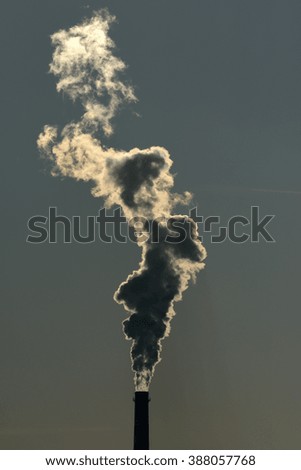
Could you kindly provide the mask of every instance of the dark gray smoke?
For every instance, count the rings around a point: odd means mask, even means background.
[[[182,293],[187,287],[187,283],[203,266],[202,262],[205,256],[205,252],[198,238],[196,225],[194,221],[184,216],[175,216],[171,219],[176,228],[178,223],[183,232],[182,240],[174,236],[169,228],[160,223],[159,230],[159,239],[157,243],[150,240],[143,245],[143,254],[140,269],[129,276],[127,280],[121,284],[115,295],[115,300],[123,305],[132,314],[124,323],[124,331],[127,338],[133,340],[133,345],[131,351],[133,369],[136,375],[136,386],[138,390],[147,390],[156,364],[160,361],[161,341],[170,332],[170,322],[175,313],[173,308],[174,302],[182,299]]]
[[[199,240],[196,224],[186,216],[172,214],[177,203],[186,204],[192,196],[187,192],[181,195],[172,192],[174,178],[170,171],[172,162],[168,151],[162,147],[152,147],[142,150],[137,148],[127,151],[105,148],[96,136],[101,128],[107,136],[113,132],[111,122],[123,101],[136,101],[132,87],[122,82],[120,73],[125,69],[125,64],[114,55],[114,44],[108,34],[110,23],[115,19],[106,11],[101,11],[90,19],[65,31],[59,31],[51,37],[55,48],[50,69],[58,78],[57,90],[66,92],[72,99],[80,99],[84,109],[82,119],[77,123],[67,124],[60,133],[56,127],[46,125],[38,140],[38,147],[53,163],[53,175],[67,176],[80,180],[93,182],[92,195],[103,198],[107,207],[119,204],[128,220],[139,217],[150,220],[159,237],[155,241],[151,235],[145,242],[138,238],[137,243],[142,249],[142,258],[139,269],[135,271],[120,285],[114,297],[131,314],[123,324],[126,337],[133,341],[131,355],[137,390],[147,390],[156,365],[160,360],[161,340],[169,334],[171,320],[174,315],[174,303],[180,300],[190,280],[194,280],[197,272],[203,268],[206,252]]]

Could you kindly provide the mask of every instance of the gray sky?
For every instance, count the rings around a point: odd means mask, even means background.
[[[207,266],[177,305],[171,335],[163,344],[162,362],[158,365],[151,387],[151,447],[157,449],[285,449],[300,448],[301,412],[299,281],[300,277],[300,197],[300,165],[301,121],[300,88],[301,5],[298,1],[171,0],[125,0],[100,1],[56,0],[50,1],[5,2],[1,19],[1,105],[2,151],[1,310],[0,449],[56,448],[61,449],[129,449],[132,445],[133,421],[133,384],[129,354],[130,343],[124,340],[120,323],[127,315],[112,299],[114,290],[139,263],[140,251],[134,244],[51,244],[31,245],[26,243],[28,218],[35,214],[47,215],[49,206],[56,206],[63,215],[95,215],[103,201],[91,197],[89,184],[51,177],[48,166],[37,156],[36,139],[45,123],[62,125],[79,116],[80,108],[56,92],[54,78],[47,73],[52,51],[49,35],[61,28],[69,28],[95,9],[107,6],[118,19],[112,30],[119,54],[128,65],[127,76],[134,86],[139,102],[126,107],[115,122],[115,134],[105,143],[124,149],[162,144],[173,156],[177,191],[191,190],[201,215],[220,215],[223,221],[236,214],[249,215],[251,205],[258,205],[262,214],[276,214],[269,228],[277,243],[211,244],[208,235],[204,240],[208,253]]]

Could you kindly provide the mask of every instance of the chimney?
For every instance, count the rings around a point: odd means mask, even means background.
[[[149,398],[149,393],[146,391],[136,391],[134,400],[135,404],[134,429],[134,450],[149,450],[149,413],[148,408],[150,399]]]

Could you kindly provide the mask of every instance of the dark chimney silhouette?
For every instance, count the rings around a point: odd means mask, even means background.
[[[135,404],[134,425],[134,450],[149,450],[149,402],[150,400],[148,391],[136,391],[134,400]]]

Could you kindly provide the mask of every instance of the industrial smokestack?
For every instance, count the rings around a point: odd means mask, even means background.
[[[135,404],[134,425],[134,450],[149,450],[149,402],[150,400],[148,391],[136,391],[134,400]]]

